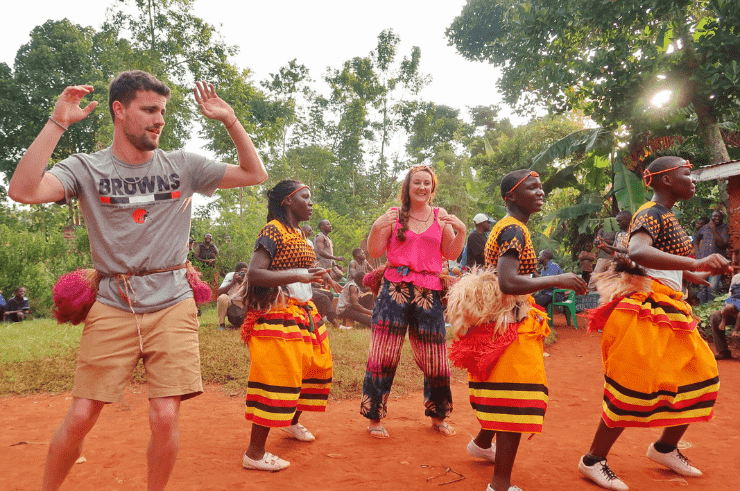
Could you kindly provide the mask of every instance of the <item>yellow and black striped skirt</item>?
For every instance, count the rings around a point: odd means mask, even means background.
[[[690,306],[681,300],[683,295],[653,280],[651,293],[641,292],[625,297],[615,305],[603,327],[601,347],[605,380],[602,418],[609,427],[668,427],[713,419],[713,408],[719,388],[719,377],[716,363],[711,351],[696,329]]]
[[[333,369],[331,352],[325,327],[316,325],[320,319],[312,302],[304,305],[292,301],[286,305],[274,308],[258,317],[252,329],[248,344],[250,351],[251,363],[247,391],[245,415],[246,419],[262,426],[271,427],[288,427],[296,411],[325,411],[331,384]],[[314,314],[312,323],[308,312]]]
[[[549,333],[546,316],[536,309],[531,309],[527,317],[520,322],[517,332],[518,336],[506,349],[495,364],[488,378],[480,379],[469,372],[469,388],[470,402],[483,429],[524,433],[541,433],[548,400],[548,391],[543,359],[543,340]]]

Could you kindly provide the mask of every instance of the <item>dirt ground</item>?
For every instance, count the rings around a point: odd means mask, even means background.
[[[365,419],[359,415],[359,399],[331,402],[325,414],[305,414],[301,421],[318,437],[314,443],[301,443],[274,429],[268,440],[268,450],[292,462],[290,468],[275,474],[243,470],[241,460],[250,429],[243,417],[243,399],[227,397],[218,387],[208,387],[204,394],[183,404],[181,414],[181,449],[167,490],[269,490],[297,488],[307,490],[485,490],[494,465],[469,458],[464,447],[480,427],[467,400],[467,386],[464,380],[454,380],[452,390],[456,407],[449,421],[458,431],[452,438],[434,433],[423,413],[421,393],[391,400],[385,425],[392,437],[384,441],[368,437]],[[587,450],[599,419],[603,380],[600,367],[599,334],[561,327],[545,361],[549,380],[550,398],[543,434],[522,441],[513,474],[513,483],[525,490],[599,490],[576,471],[579,458]],[[694,424],[685,435],[686,454],[705,475],[700,478],[681,478],[644,457],[648,446],[661,430],[627,429],[608,458],[612,468],[634,490],[662,491],[679,489],[723,491],[740,490],[740,471],[737,463],[740,444],[740,426],[737,421],[740,404],[740,361],[719,361],[721,388],[713,422]],[[142,490],[146,488],[147,402],[145,389],[127,390],[123,403],[107,407],[87,439],[84,454],[87,461],[74,466],[62,490]],[[39,490],[48,439],[67,411],[69,394],[55,396],[9,397],[0,399],[2,430],[0,437],[0,490]],[[459,476],[444,471],[448,467],[466,478],[446,485]]]

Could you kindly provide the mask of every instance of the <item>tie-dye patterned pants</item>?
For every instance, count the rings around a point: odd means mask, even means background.
[[[453,407],[450,386],[450,369],[447,354],[445,320],[439,291],[417,287],[410,283],[393,283],[385,280],[382,289],[374,307],[372,319],[372,333],[368,363],[363,385],[363,395],[360,413],[369,419],[383,419],[387,413],[387,402],[398,364],[407,330],[416,363],[424,374],[424,397],[425,415],[443,419],[449,415]]]

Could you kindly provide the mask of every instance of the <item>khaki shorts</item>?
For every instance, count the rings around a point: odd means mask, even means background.
[[[80,344],[79,356],[75,372],[73,396],[108,403],[120,401],[139,359],[144,359],[149,399],[167,397],[182,396],[183,400],[203,393],[200,369],[197,308],[193,299],[188,299],[156,312],[136,315],[98,302],[94,304],[86,318]],[[137,318],[141,329],[141,340],[137,327]],[[140,340],[143,345],[143,353],[140,347]]]

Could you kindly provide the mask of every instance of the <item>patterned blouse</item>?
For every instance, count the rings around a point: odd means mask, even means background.
[[[692,241],[686,233],[671,210],[660,204],[651,201],[644,204],[636,213],[632,221],[630,235],[644,229],[653,238],[653,247],[664,252],[683,257],[690,256],[692,249]]]
[[[485,249],[485,263],[487,267],[496,268],[498,260],[501,256],[511,250],[516,251],[519,259],[519,264],[518,275],[528,275],[534,273],[537,267],[537,257],[532,243],[530,234],[525,224],[510,216],[506,216],[495,224],[488,238]]]
[[[277,220],[272,220],[263,228],[258,236],[255,246],[255,251],[262,247],[269,254],[271,261],[268,270],[277,271],[298,268],[311,268],[315,262],[315,253],[313,248],[309,245],[301,231],[287,228],[284,224]]]
[[[270,263],[267,269],[271,271],[279,271],[298,268],[311,268],[315,262],[315,253],[313,249],[308,243],[300,230],[288,229],[284,224],[277,220],[272,220],[261,230],[256,241],[254,251],[262,248],[267,252],[270,258]],[[278,295],[279,288],[257,286],[249,283],[245,304],[248,310],[267,310],[273,307]]]

